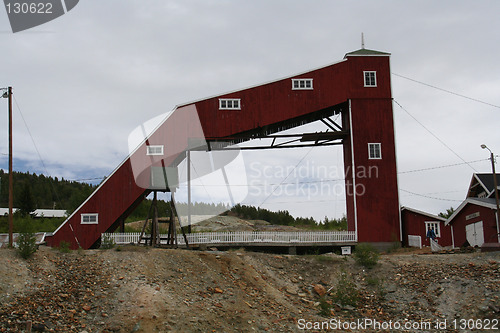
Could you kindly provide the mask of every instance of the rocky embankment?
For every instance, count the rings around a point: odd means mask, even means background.
[[[128,246],[110,250],[74,251],[66,253],[43,247],[29,260],[23,260],[12,250],[0,250],[0,332],[23,332],[30,326],[32,331],[65,332],[292,332],[337,320],[348,322],[367,319],[381,323],[392,321],[405,322],[440,322],[467,319],[493,320],[499,318],[500,276],[500,253],[442,254],[399,253],[382,256],[377,266],[370,270],[359,265],[351,258],[331,254],[311,256],[291,256],[237,251],[221,252],[156,249]],[[340,302],[338,290],[353,292],[357,302],[353,305]],[[461,331],[452,327],[448,325],[448,331]],[[355,328],[350,331],[370,331]],[[338,287],[343,280],[343,289]]]

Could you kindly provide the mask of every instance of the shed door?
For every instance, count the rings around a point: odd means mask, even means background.
[[[481,221],[479,222],[474,223],[467,225],[466,226],[466,238],[469,243],[472,247],[476,246],[480,247],[484,243],[483,222]]]

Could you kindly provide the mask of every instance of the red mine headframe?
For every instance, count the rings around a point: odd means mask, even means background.
[[[343,60],[334,64],[267,83],[178,106],[137,149],[128,156],[95,191],[48,239],[49,246],[58,246],[61,241],[71,242],[73,248],[80,247],[87,249],[98,245],[102,233],[115,231],[125,219],[152,190],[146,184],[150,182],[151,167],[175,167],[186,155],[186,151],[196,148],[213,149],[222,149],[228,145],[256,138],[268,138],[279,137],[278,132],[308,123],[320,120],[330,129],[326,132],[297,135],[291,146],[343,144],[344,157],[348,228],[357,231],[357,242],[388,243],[401,240],[400,215],[397,178],[392,100],[391,93],[390,54],[366,49],[362,49],[346,54]],[[165,147],[158,151],[162,156],[148,156],[149,146]],[[337,124],[329,118],[336,114],[341,114],[342,124]],[[202,146],[192,142],[205,141]],[[192,117],[197,119],[198,124],[193,124]]]

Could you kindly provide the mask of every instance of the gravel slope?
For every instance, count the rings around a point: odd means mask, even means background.
[[[462,319],[499,319],[500,289],[500,253],[438,254],[424,254],[410,253],[383,255],[375,268],[368,270],[356,264],[351,257],[346,258],[335,255],[307,256],[290,256],[239,251],[211,252],[149,248],[129,246],[114,250],[93,250],[64,253],[43,247],[29,260],[23,260],[12,250],[0,250],[0,332],[22,332],[30,320],[35,330],[63,332],[298,332],[301,325],[326,322],[334,318],[348,321],[367,318],[380,321],[428,321]],[[330,295],[335,292],[341,273],[354,283],[360,300],[356,306],[337,304]],[[320,294],[330,290],[325,298],[331,305],[327,313],[319,314]]]

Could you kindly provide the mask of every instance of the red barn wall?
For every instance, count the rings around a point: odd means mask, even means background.
[[[74,250],[80,246],[85,249],[90,248],[100,237],[101,233],[107,232],[109,227],[139,198],[144,194],[145,190],[136,185],[129,160],[120,166],[112,176],[107,179],[75,213],[68,218],[68,219],[52,237],[48,237],[47,241],[49,246],[58,247],[61,241],[69,242]],[[86,213],[98,213],[98,224],[81,224],[81,215]]]
[[[450,223],[453,228],[453,234],[455,247],[460,247],[464,245],[466,241],[466,225],[482,221],[483,225],[484,241],[487,243],[498,243],[497,231],[496,226],[495,210],[493,209],[477,205],[468,202],[463,209],[456,215]],[[479,216],[466,221],[466,216],[473,214],[479,212]]]
[[[291,119],[333,106],[346,101],[348,92],[346,85],[348,78],[348,68],[346,60],[327,67],[258,86],[222,95],[196,102],[195,103],[204,132],[206,137],[222,138],[269,125],[285,120]],[[219,110],[219,98],[241,98],[241,110]],[[292,90],[292,79],[313,79],[313,90]]]
[[[358,241],[385,243],[401,241],[400,236],[400,220],[395,148],[393,114],[390,81],[389,57],[371,56],[355,57],[349,57],[350,83],[350,138],[344,141],[344,162],[346,170],[346,184],[348,221],[349,229],[354,230],[357,218]],[[363,71],[377,71],[377,87],[364,87],[364,80]],[[368,152],[368,143],[381,143],[381,159],[369,159]],[[352,187],[355,183],[357,190]]]
[[[422,246],[430,246],[430,241],[426,238],[427,232],[425,222],[439,222],[440,226],[441,237],[438,238],[438,244],[442,246],[452,246],[451,230],[451,226],[446,226],[444,221],[438,220],[428,216],[421,214],[405,209],[403,209],[401,213],[403,236],[403,245],[408,247],[408,235],[413,235],[420,236],[422,241]]]

